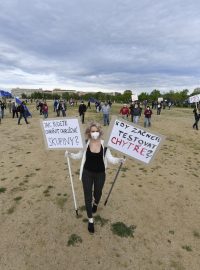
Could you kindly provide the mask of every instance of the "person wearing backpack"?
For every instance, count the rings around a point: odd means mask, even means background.
[[[84,194],[85,203],[88,219],[88,230],[90,233],[94,233],[94,225],[93,214],[96,213],[98,205],[100,201],[104,184],[105,183],[106,175],[105,171],[108,162],[113,164],[117,164],[124,163],[125,159],[112,156],[110,149],[104,147],[104,142],[102,139],[102,127],[97,122],[93,122],[85,129],[85,134],[87,141],[85,150],[82,150],[77,153],[69,153],[67,150],[65,153],[65,157],[69,157],[73,159],[82,159],[80,170],[80,177],[79,177],[82,182]]]

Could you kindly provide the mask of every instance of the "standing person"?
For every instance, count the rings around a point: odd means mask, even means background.
[[[18,125],[20,125],[20,122],[22,118],[23,117],[27,125],[28,124],[30,123],[27,121],[26,111],[25,102],[24,101],[18,106],[18,110],[20,113],[20,115],[18,119]]]
[[[170,110],[172,103],[170,100],[168,103],[168,109]]]
[[[43,115],[45,119],[48,118],[48,106],[46,102],[47,101],[45,101],[42,108]]]
[[[193,112],[195,120],[195,123],[193,125],[193,130],[196,126],[196,130],[198,130],[199,115],[200,115],[199,109],[195,108],[194,108]]]
[[[56,112],[57,108],[58,100],[55,99],[53,104],[54,112]]]
[[[87,108],[91,109],[91,103],[89,99],[87,106]]]
[[[144,127],[150,127],[151,125],[151,119],[152,111],[148,105],[144,112],[144,117],[145,115],[144,122]]]
[[[2,110],[0,105],[0,124],[1,124],[1,119],[2,119]],[[1,102],[1,101],[0,101]],[[0,104],[1,105],[1,104]]]
[[[18,119],[18,107],[16,105],[15,101],[13,101],[11,106],[12,112],[12,118],[16,117],[15,116],[15,114]]]
[[[102,192],[106,177],[105,170],[107,166],[107,162],[114,164],[118,164],[123,163],[126,159],[113,157],[111,153],[109,148],[104,148],[104,141],[101,139],[103,134],[101,126],[97,123],[93,122],[86,128],[85,135],[88,140],[86,145],[86,149],[77,153],[70,153],[67,151],[65,152],[65,156],[69,156],[73,159],[80,159],[82,156],[82,160],[80,170],[80,180],[82,180],[84,195],[85,203],[88,219],[88,230],[90,233],[94,233],[94,226],[93,213],[96,213],[97,209],[99,203],[101,198]]]
[[[65,117],[66,115],[66,111],[67,109],[66,102],[64,101],[61,102],[61,106],[62,116]]]
[[[85,113],[87,109],[87,108],[83,101],[82,100],[79,106],[79,109],[78,109],[80,117],[81,117],[82,124],[84,124],[85,114]]]
[[[4,116],[4,110],[6,109],[6,105],[4,101],[0,101],[1,111],[1,117],[3,120]]]
[[[161,107],[161,103],[158,103],[157,106],[157,115],[160,115],[162,106]]]
[[[108,103],[106,101],[102,106],[101,110],[103,114],[103,116],[104,126],[109,125],[110,121],[109,120],[110,111],[110,107]]]
[[[9,100],[8,105],[9,113],[13,112],[12,111],[12,105],[11,100]]]
[[[131,121],[136,124],[137,124],[141,115],[141,110],[138,105],[137,102],[132,109],[131,112]]]
[[[120,112],[119,112],[123,119],[128,119],[129,113],[130,115],[129,109],[127,105],[128,104],[124,104],[122,108],[120,110]]]
[[[58,101],[56,110],[57,114],[57,118],[58,117],[60,116],[60,112],[62,108],[62,106],[61,101]]]

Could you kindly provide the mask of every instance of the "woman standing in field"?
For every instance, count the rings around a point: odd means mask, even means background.
[[[196,126],[196,130],[198,130],[198,125],[200,114],[200,113],[199,109],[195,108],[193,111],[194,116],[195,120],[195,123],[193,125],[193,130]]]
[[[144,127],[150,127],[151,125],[151,119],[152,111],[148,105],[144,112],[144,117],[145,115],[144,122]]]
[[[104,141],[101,139],[103,134],[101,126],[97,123],[93,122],[86,128],[85,135],[87,140],[86,149],[77,153],[70,153],[67,151],[65,152],[65,156],[68,156],[73,159],[78,159],[82,158],[80,170],[80,180],[82,180],[84,195],[85,203],[88,219],[88,230],[90,233],[94,233],[94,226],[93,213],[96,213],[98,205],[101,199],[102,191],[105,181],[106,177],[105,170],[107,166],[107,162],[114,164],[118,164],[125,161],[125,159],[113,157],[109,149],[104,147]]]

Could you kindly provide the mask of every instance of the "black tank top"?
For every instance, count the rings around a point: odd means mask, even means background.
[[[101,148],[99,153],[94,153],[90,151],[90,147],[88,146],[86,153],[86,160],[84,165],[84,169],[85,169],[92,172],[103,172],[105,171],[105,167],[103,159],[103,148],[101,144]]]

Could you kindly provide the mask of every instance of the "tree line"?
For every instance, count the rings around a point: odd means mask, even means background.
[[[22,98],[39,99],[51,100],[58,99],[63,99],[68,100],[72,98],[72,99],[77,100],[83,100],[87,101],[91,98],[93,98],[99,101],[106,101],[110,100],[111,102],[122,103],[127,103],[131,101],[132,90],[126,90],[122,93],[117,93],[117,92],[113,95],[108,93],[100,92],[92,92],[84,94],[80,96],[78,93],[66,93],[66,92],[61,95],[57,94],[43,93],[39,92],[35,92],[33,93],[29,96],[25,94],[22,94]],[[138,99],[140,102],[147,101],[149,102],[156,101],[162,96],[163,100],[169,101],[179,106],[187,105],[188,103],[187,101],[189,97],[198,94],[200,94],[200,88],[196,88],[192,93],[193,94],[189,94],[189,89],[185,89],[180,91],[169,90],[171,91],[163,93],[159,90],[155,89],[149,93],[145,92],[141,92],[138,96]]]

